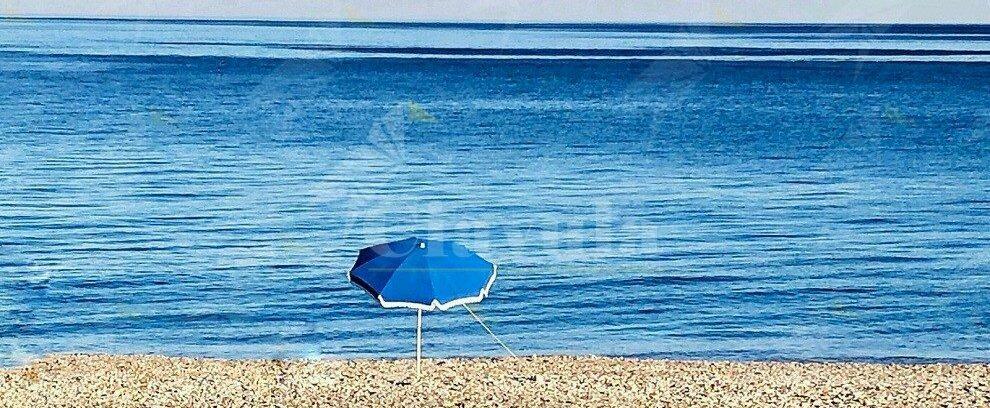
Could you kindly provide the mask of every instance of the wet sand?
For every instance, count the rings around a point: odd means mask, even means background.
[[[495,359],[485,358],[424,360],[422,377],[416,378],[414,360],[225,360],[143,356],[59,355],[42,358],[26,366],[0,370],[0,407],[309,407],[386,406],[421,407],[492,406],[524,406],[777,407],[829,406],[840,407],[878,406],[883,407],[990,407],[990,364],[891,364],[669,361],[592,357],[532,357]]]

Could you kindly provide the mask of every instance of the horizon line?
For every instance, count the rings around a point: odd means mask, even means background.
[[[295,23],[318,24],[349,24],[440,25],[465,25],[550,26],[608,26],[651,26],[672,25],[695,26],[749,26],[766,25],[789,26],[809,25],[830,26],[990,26],[990,22],[890,22],[860,21],[838,22],[790,21],[742,21],[738,22],[716,21],[639,21],[518,21],[448,20],[342,20],[296,19],[234,18],[191,17],[109,16],[67,16],[45,15],[0,15],[0,21],[5,19],[16,20],[57,20],[90,21],[200,22],[261,23]]]

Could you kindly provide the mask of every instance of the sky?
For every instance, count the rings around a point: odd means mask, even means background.
[[[990,0],[747,0],[677,1],[617,0],[611,1],[575,0],[348,0],[95,0],[0,0],[0,16],[19,16],[130,18],[249,19],[274,20],[375,21],[512,22],[688,22],[743,23],[749,22],[898,23],[990,23]]]

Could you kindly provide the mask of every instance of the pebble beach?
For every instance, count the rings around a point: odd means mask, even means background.
[[[26,365],[0,370],[0,407],[302,407],[401,406],[405,407],[516,406],[785,407],[990,407],[990,364],[900,364],[682,361],[560,356],[505,358],[425,359],[421,377],[415,376],[415,360],[229,360],[152,356],[52,355]]]

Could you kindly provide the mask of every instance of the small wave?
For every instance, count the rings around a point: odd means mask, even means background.
[[[757,278],[751,277],[724,275],[706,275],[684,276],[667,275],[665,276],[646,276],[631,278],[621,282],[624,284],[650,286],[673,285],[685,285],[701,283],[722,283],[748,281],[758,280]]]
[[[897,222],[896,220],[888,218],[876,217],[871,217],[867,218],[857,218],[847,219],[839,221],[841,223],[851,225],[885,225],[896,224]]]
[[[886,256],[867,256],[848,258],[843,259],[847,261],[875,263],[882,263],[895,264],[906,263],[929,262],[935,261],[935,258],[927,257],[901,256],[895,256],[890,255]]]

